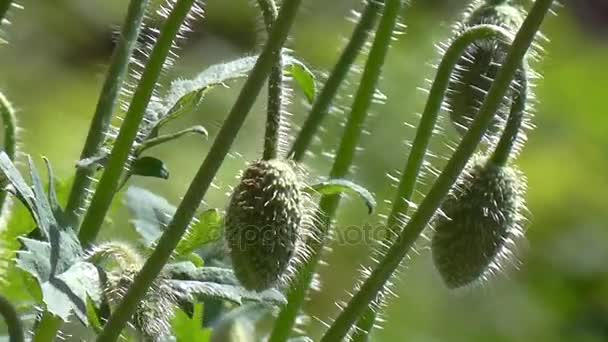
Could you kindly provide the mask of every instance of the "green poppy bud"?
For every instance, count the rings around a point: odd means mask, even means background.
[[[234,190],[228,206],[225,221],[225,236],[230,250],[235,274],[244,287],[251,290],[262,291],[276,284],[287,270],[290,262],[296,253],[300,232],[300,228],[304,220],[305,210],[305,195],[302,191],[300,177],[293,163],[276,159],[267,161],[261,160],[251,163],[244,172],[239,184]]]
[[[508,53],[508,48],[505,43],[494,39],[484,39],[471,44],[460,59],[455,68],[446,96],[446,104],[449,109],[450,119],[460,133],[464,134],[471,124],[484,101],[496,76]],[[508,1],[502,1],[498,4],[494,4],[478,1],[473,4],[462,22],[455,27],[457,36],[475,25],[488,24],[495,25],[515,34],[523,21],[525,12],[520,7],[513,5]],[[505,95],[487,134],[494,137],[499,131],[509,114],[514,90],[510,89]]]
[[[434,263],[448,288],[458,288],[482,279],[500,269],[501,261],[510,254],[509,248],[515,238],[522,235],[521,221],[524,204],[525,181],[521,172],[509,166],[497,166],[483,159],[476,156],[441,207],[442,215],[438,215],[434,223],[435,231],[431,246]]]

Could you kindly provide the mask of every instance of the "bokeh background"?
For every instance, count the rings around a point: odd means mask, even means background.
[[[604,0],[571,0],[542,26],[550,41],[543,43],[545,58],[533,67],[543,76],[537,83],[536,127],[518,163],[529,181],[528,205],[530,209],[527,238],[517,251],[521,262],[482,287],[454,293],[445,289],[431,263],[425,241],[419,244],[417,253],[399,273],[394,290],[398,297],[389,300],[382,327],[374,336],[376,341],[585,341],[608,341],[608,114],[605,107],[608,90],[608,3]],[[1,31],[8,44],[0,47],[0,88],[19,110],[22,150],[36,157],[48,156],[63,179],[72,176],[113,48],[113,37],[126,11],[127,0],[18,0],[25,9],[11,12],[12,24]],[[413,137],[414,130],[403,123],[415,124],[427,96],[416,88],[429,88],[425,80],[434,78],[433,64],[439,59],[435,45],[449,37],[450,26],[465,6],[465,0],[413,0],[403,11],[403,21],[408,27],[391,49],[380,88],[387,97],[386,103],[374,105],[351,178],[372,190],[380,202],[379,214],[386,213],[393,188],[386,174],[401,169],[409,150],[404,142]],[[177,77],[190,77],[211,64],[255,53],[264,41],[257,15],[249,0],[206,0],[206,16],[182,46],[179,62],[162,78],[165,84]],[[308,0],[300,13],[289,45],[320,77],[332,66],[352,27],[350,11],[361,7],[357,0]],[[359,265],[369,263],[371,244],[333,245],[320,272],[323,292],[313,294],[305,309],[313,317],[306,330],[315,339],[323,331],[321,321],[329,321],[338,310],[334,302],[347,299],[346,290],[350,290],[358,277]],[[211,143],[193,136],[176,143],[168,144],[151,152],[165,160],[171,171],[170,180],[137,179],[132,183],[149,188],[177,204]],[[222,208],[239,167],[260,153],[264,111],[260,100],[233,148],[236,153],[222,168],[214,189],[207,198],[208,205]],[[234,100],[241,83],[233,83],[231,89],[220,89],[210,94],[196,112],[174,124],[174,128],[196,123],[208,128],[212,139]],[[326,175],[331,162],[327,157],[337,145],[345,114],[330,116],[307,164],[313,179]],[[347,199],[339,213],[339,228],[381,223],[379,216],[368,217],[358,201]],[[103,237],[132,238],[126,210],[118,210]],[[445,143],[457,137],[447,123],[444,135],[436,137],[434,153],[446,157]],[[292,110],[294,126],[303,121],[307,108],[297,90]],[[348,104],[358,76],[353,72],[351,85],[344,88],[341,104]],[[159,26],[158,18],[151,16],[150,26]],[[440,168],[442,159],[432,161]]]

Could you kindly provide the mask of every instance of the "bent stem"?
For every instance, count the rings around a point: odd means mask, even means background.
[[[346,176],[352,163],[360,137],[372,100],[390,44],[402,4],[401,0],[391,0],[386,3],[383,13],[355,98],[334,163],[330,172],[330,178],[342,178]],[[297,277],[288,294],[288,302],[279,315],[270,338],[270,342],[286,341],[290,335],[298,313],[303,302],[316,268],[319,262],[327,233],[330,228],[332,219],[337,209],[340,199],[340,195],[331,195],[322,197],[319,205],[322,221],[316,236],[307,240],[307,245],[310,249],[310,255],[307,261],[302,265]]]
[[[182,24],[186,18],[195,0],[178,0],[163,27],[158,40],[154,46],[149,61],[146,66],[141,79],[138,85],[111,153],[106,167],[82,223],[79,235],[80,242],[86,247],[94,241],[99,232],[120,181],[121,176],[126,165],[141,122],[154,90],[157,81],[175,38]]]
[[[383,1],[377,0],[367,0],[367,3],[354,30],[352,35],[333,69],[324,86],[313,105],[311,110],[299,133],[294,142],[288,155],[295,161],[301,161],[309,147],[313,137],[315,135],[328,112],[331,104],[334,100],[338,90],[343,83],[348,73],[367,41],[376,22],[383,5]]]
[[[282,52],[279,51],[277,60],[270,73],[268,83],[267,115],[264,142],[263,159],[268,160],[276,158],[278,154],[282,116],[283,102],[283,63]],[[265,25],[268,33],[270,33],[273,25],[276,20],[278,13],[277,7],[274,0],[256,0],[261,10]]]
[[[15,111],[11,104],[1,92],[0,95],[0,115],[2,120],[4,137],[3,148],[5,152],[11,161],[15,159],[17,151],[17,127]],[[0,213],[2,212],[7,196],[7,191],[0,191]]]
[[[454,39],[445,53],[440,64],[419,124],[417,128],[415,137],[394,199],[392,208],[387,220],[387,226],[389,230],[386,240],[388,244],[402,230],[416,184],[438,117],[454,69],[467,47],[476,41],[487,39],[496,39],[508,44],[512,41],[512,35],[501,27],[490,25],[479,25],[469,29]],[[372,329],[376,319],[376,308],[378,303],[372,303],[361,317],[353,334],[353,341],[363,341],[368,340],[366,336]]]
[[[149,0],[131,0],[123,26],[120,39],[113,55],[107,74],[88,133],[85,144],[80,156],[80,160],[92,157],[99,153],[106,137],[122,86],[128,71],[129,62],[136,45],[144,16]],[[92,168],[77,168],[76,173],[66,207],[67,220],[77,229],[79,218],[78,212],[85,206],[86,192],[91,185],[91,179],[96,171]]]
[[[501,68],[476,118],[453,155],[414,215],[398,237],[394,244],[390,247],[382,260],[351,299],[345,308],[326,332],[320,341],[341,341],[348,333],[358,317],[377,296],[414,243],[436,212],[445,197],[459,176],[475,150],[492,119],[523,58],[534,39],[535,35],[552,4],[552,0],[537,0],[516,36],[505,62]]]
[[[211,183],[234,141],[272,68],[291,28],[302,0],[285,0],[267,43],[243,87],[229,115],[223,125],[205,159],[188,189],[173,218],[164,233],[159,240],[156,247],[134,280],[131,286],[99,335],[97,341],[102,342],[115,341],[130,318],[149,287],[165,265],[194,216]]]
[[[19,318],[18,314],[12,304],[4,297],[0,295],[0,315],[2,315],[8,328],[9,338],[9,342],[24,342],[24,336],[23,327],[20,319]]]

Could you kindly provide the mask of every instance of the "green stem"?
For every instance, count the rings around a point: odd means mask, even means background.
[[[0,24],[4,18],[5,18],[6,14],[10,8],[13,1],[14,0],[0,0]]]
[[[295,140],[288,155],[292,157],[295,161],[301,161],[309,147],[313,137],[317,132],[331,105],[339,89],[360,52],[363,48],[376,22],[376,20],[383,6],[381,1],[372,0],[368,0],[359,20],[347,45],[333,69],[324,86],[313,105],[309,115],[303,125],[301,130]]]
[[[129,62],[137,42],[143,19],[149,0],[131,0],[123,26],[120,39],[113,56],[96,108],[81,155],[80,160],[92,157],[99,153],[104,143],[117,102],[119,94],[128,71]],[[67,221],[78,227],[79,216],[78,211],[85,207],[86,191],[91,185],[91,180],[95,172],[95,168],[77,168],[76,173],[66,207]]]
[[[9,338],[9,342],[24,342],[24,334],[22,324],[19,318],[18,314],[12,304],[4,297],[0,295],[0,315],[2,315],[8,328]]]
[[[4,136],[4,140],[3,149],[11,161],[14,161],[17,151],[17,126],[15,112],[11,104],[1,92],[0,95],[0,115],[2,120]],[[5,203],[7,195],[7,191],[0,191],[0,212],[1,214]]]
[[[196,134],[201,135],[206,138],[208,137],[208,133],[206,129],[202,126],[192,126],[192,127],[185,129],[172,133],[161,135],[151,139],[146,140],[140,145],[136,147],[135,151],[135,155],[139,155],[145,151],[156,146],[163,144],[167,142],[175,140],[189,134]]]
[[[500,27],[489,25],[479,25],[466,31],[456,38],[445,53],[440,64],[419,124],[416,131],[416,135],[396,192],[396,196],[393,201],[393,206],[387,220],[387,226],[389,230],[386,240],[388,244],[402,230],[416,184],[438,117],[454,68],[467,48],[476,41],[486,39],[492,39],[501,40],[506,44],[511,42],[512,38],[511,34]],[[364,336],[372,329],[376,317],[375,310],[376,304],[371,304],[361,318],[353,334],[353,341],[364,341],[368,339]]]
[[[268,160],[276,158],[278,154],[280,135],[280,130],[282,125],[283,89],[283,63],[282,52],[279,52],[279,56],[269,75],[268,86],[267,113],[264,144],[263,159]],[[278,13],[277,7],[274,0],[258,0],[257,2],[261,10],[265,25],[268,32],[271,32],[273,24],[276,20]]]
[[[391,0],[386,3],[383,13],[361,80],[345,130],[332,168],[330,172],[330,178],[342,178],[346,176],[352,163],[360,137],[372,100],[390,44],[392,36],[402,4],[401,0]],[[287,341],[298,313],[303,302],[311,280],[321,256],[327,233],[330,228],[332,219],[337,209],[340,199],[339,195],[323,196],[320,202],[320,210],[323,221],[320,225],[318,236],[306,242],[311,252],[309,259],[298,273],[298,277],[288,293],[288,303],[280,313],[269,341],[272,342]]]
[[[119,184],[121,176],[126,165],[141,122],[143,118],[158,79],[175,38],[182,24],[186,18],[195,0],[178,0],[166,21],[159,37],[151,53],[150,57],[134,95],[109,158],[107,166],[104,171],[90,205],[83,220],[79,234],[79,239],[84,246],[91,244],[95,239],[100,229]]]
[[[40,320],[36,325],[35,332],[32,342],[51,342],[55,341],[57,333],[60,328],[62,324],[62,320],[60,318],[53,316],[49,311],[45,312]]]
[[[302,0],[285,0],[267,43],[251,73],[244,85],[239,96],[216,138],[204,161],[191,184],[166,231],[159,240],[156,247],[144,265],[120,303],[105,326],[97,341],[102,342],[115,341],[126,323],[130,318],[151,284],[161,271],[188,227],[218,170],[229,151],[235,139],[263,86],[273,65],[275,65],[279,53],[293,24],[297,12]]]
[[[551,6],[553,0],[537,0],[516,36],[511,49],[492,86],[475,120],[453,155],[414,215],[385,255],[379,264],[361,286],[322,338],[321,341],[340,341],[345,337],[358,317],[377,296],[393,273],[438,209],[447,194],[459,176],[481,140],[502,100],[525,54],[533,41],[540,26]]]
[[[520,132],[526,107],[528,96],[528,86],[527,73],[525,68],[522,68],[518,73],[516,78],[518,82],[516,94],[517,94],[514,99],[510,114],[502,135],[491,157],[491,161],[494,165],[501,166],[506,165],[517,143],[517,139]]]

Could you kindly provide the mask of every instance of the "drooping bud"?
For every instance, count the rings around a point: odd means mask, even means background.
[[[446,96],[446,103],[449,107],[450,119],[460,133],[464,134],[474,119],[482,104],[508,53],[508,46],[496,39],[484,39],[471,44],[460,59],[455,68]],[[516,33],[523,21],[525,13],[521,7],[511,4],[511,1],[496,1],[492,2],[476,1],[467,12],[463,20],[455,29],[456,35],[460,35],[468,29],[477,25],[485,24],[496,25],[514,34]],[[503,98],[492,123],[487,133],[488,136],[492,136],[499,132],[510,111],[514,89],[509,89]]]
[[[457,184],[453,187],[453,191],[443,204],[441,208],[443,215],[439,215],[434,222],[435,231],[431,246],[434,263],[448,288],[456,288],[464,286],[486,277],[500,269],[501,262],[510,255],[509,248],[513,241],[523,233],[521,224],[524,207],[525,180],[521,172],[510,166],[498,166],[486,161],[486,158],[475,157]]]
[[[252,162],[244,172],[239,184],[234,190],[228,206],[225,221],[225,235],[230,251],[235,274],[245,288],[259,291],[264,290],[276,284],[286,272],[290,262],[295,255],[301,233],[300,230],[304,220],[306,196],[303,192],[299,174],[294,163],[275,159],[267,161],[261,160]]]

